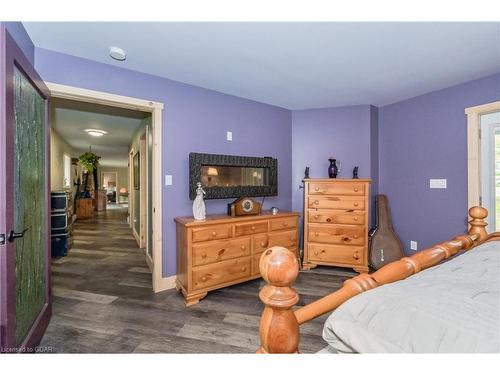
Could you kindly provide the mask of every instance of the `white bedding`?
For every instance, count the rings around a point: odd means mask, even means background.
[[[500,242],[491,242],[484,244],[440,265],[425,270],[405,280],[382,286],[361,294],[346,302],[330,315],[324,325],[323,338],[331,347],[331,351],[368,353],[373,352],[403,352],[407,353],[452,352],[458,353],[467,352],[500,352]]]

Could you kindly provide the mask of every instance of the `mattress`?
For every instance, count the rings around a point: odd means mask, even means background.
[[[361,294],[347,301],[331,314],[324,325],[323,338],[329,344],[331,352],[383,353],[388,352],[421,353],[479,353],[500,352],[500,242],[490,242],[481,245],[449,261],[423,271],[407,279],[395,283],[384,285]]]

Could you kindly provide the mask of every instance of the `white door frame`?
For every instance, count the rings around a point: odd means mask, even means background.
[[[153,291],[158,292],[175,287],[175,276],[167,277],[163,277],[162,270],[162,251],[163,247],[162,234],[162,121],[163,103],[102,92],[53,83],[45,82],[50,91],[52,97],[110,106],[148,112],[152,114],[152,122],[153,152],[152,163],[153,167],[152,171],[153,189],[152,205],[153,213],[153,268],[152,277]]]
[[[500,110],[500,101],[498,101],[472,107],[466,108],[465,113],[467,117],[467,148],[468,170],[468,208],[480,205],[481,187],[481,181],[480,132],[480,119],[481,115],[493,112]]]

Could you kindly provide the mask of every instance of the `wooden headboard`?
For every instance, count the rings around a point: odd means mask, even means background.
[[[299,345],[299,326],[319,316],[332,311],[349,299],[359,294],[382,285],[405,279],[423,270],[438,264],[464,250],[469,250],[486,241],[500,240],[500,233],[486,234],[486,225],[487,209],[475,206],[468,211],[472,219],[469,222],[470,228],[467,234],[457,236],[451,240],[441,243],[412,255],[390,263],[371,274],[364,273],[347,280],[340,289],[320,299],[295,310],[293,308],[299,299],[299,295],[292,286],[299,273],[299,265],[294,253],[282,247],[272,247],[265,251],[261,257],[259,265],[261,274],[268,284],[262,288],[259,294],[261,301],[265,304],[260,323],[260,332],[261,346],[256,353],[298,353]]]

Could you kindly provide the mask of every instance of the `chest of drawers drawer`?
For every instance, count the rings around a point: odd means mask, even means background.
[[[235,239],[220,241],[211,241],[207,243],[193,245],[192,250],[192,258],[193,266],[207,264],[223,260],[246,256],[250,255],[251,249],[251,240],[248,238]]]
[[[308,217],[309,223],[337,224],[344,224],[365,225],[365,212],[349,212],[335,211],[313,210],[308,210]]]
[[[275,246],[281,246],[289,249],[293,251],[297,246],[297,230],[288,230],[290,231],[276,232],[272,233],[253,236],[253,253],[260,253],[270,247]]]
[[[341,264],[363,264],[364,260],[363,258],[364,248],[355,246],[345,246],[322,244],[310,243],[308,246],[308,250],[309,258],[314,261]]]
[[[295,229],[297,226],[297,219],[292,217],[293,218],[287,218],[271,220],[270,223],[270,230],[273,231],[283,230],[290,229]]]
[[[338,196],[308,196],[307,207],[311,209],[326,209],[349,210],[365,210],[365,199],[362,197]]]
[[[251,271],[251,261],[250,257],[233,259],[193,268],[192,273],[193,289],[204,289],[216,285],[222,285],[240,279],[250,277]]]
[[[260,222],[245,223],[239,224],[235,224],[235,236],[242,236],[260,233],[266,233],[268,230],[268,222],[266,221],[262,221]]]
[[[361,182],[360,183],[354,182],[343,182],[335,184],[320,182],[313,182],[309,184],[308,195],[327,195],[344,196],[348,195],[361,196],[365,196],[365,184]]]
[[[342,225],[317,225],[309,224],[307,229],[309,242],[316,242],[336,244],[347,245],[364,245],[366,241],[365,236],[365,230],[363,227]]]
[[[206,241],[211,240],[231,238],[232,234],[232,225],[212,225],[214,226],[209,226],[201,228],[196,228],[192,230],[192,239],[193,243]]]

